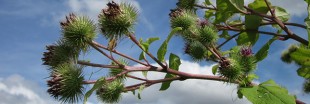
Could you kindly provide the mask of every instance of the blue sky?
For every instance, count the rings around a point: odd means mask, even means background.
[[[48,72],[42,64],[41,57],[46,45],[52,44],[61,36],[59,24],[59,21],[64,19],[65,15],[72,12],[82,15],[87,15],[95,20],[100,10],[105,7],[107,0],[13,0],[0,0],[0,34],[1,38],[0,55],[0,104],[25,104],[25,102],[29,104],[45,104],[55,103],[51,97],[44,92],[47,88],[45,83]],[[171,85],[176,89],[170,89],[165,92],[158,92],[159,85],[148,88],[142,93],[142,100],[139,100],[131,94],[124,94],[123,99],[120,103],[125,103],[160,104],[185,104],[189,101],[199,103],[210,103],[215,102],[224,104],[227,103],[248,103],[245,99],[241,100],[237,99],[235,94],[236,86],[224,84],[220,82],[195,80],[190,80],[183,82],[176,82]],[[309,95],[302,93],[302,84],[304,80],[296,74],[298,66],[281,62],[280,57],[282,51],[295,41],[290,40],[285,42],[277,41],[272,44],[272,49],[270,50],[269,57],[260,63],[256,72],[261,78],[256,82],[262,82],[269,79],[273,79],[282,86],[288,88],[289,92],[296,95],[301,100],[310,103]],[[175,4],[177,0],[154,0],[150,1],[144,0],[130,0],[129,2],[136,6],[140,12],[138,23],[136,26],[136,35],[138,38],[159,37],[163,39],[154,43],[155,44],[160,44],[170,31],[168,14],[172,8],[175,8]],[[172,52],[180,56],[183,60],[181,70],[194,73],[202,73],[211,74],[209,69],[213,63],[202,62],[198,64],[191,62],[190,58],[183,53],[183,40],[177,37],[172,39],[168,52]],[[306,5],[303,0],[283,0],[285,1],[270,0],[275,5],[286,7],[290,13],[292,17],[290,21],[303,24],[303,20],[307,14],[306,11]],[[141,50],[133,46],[132,42],[124,39],[117,48],[120,51],[137,58]],[[94,60],[96,62],[110,63],[109,61],[100,56],[96,51],[92,51],[81,58]],[[302,37],[307,37],[306,30],[295,28],[290,28],[296,33]],[[93,97],[89,100],[89,104],[95,104],[100,103]],[[258,42],[265,43],[269,37],[264,35]],[[97,41],[101,43],[106,43],[99,34]],[[153,45],[151,52],[155,53],[159,46]],[[88,68],[93,71],[87,71],[86,75],[99,69],[92,68]],[[152,78],[159,78],[163,75],[153,74]],[[236,43],[233,41],[223,48],[227,48]],[[107,71],[101,71],[95,75],[98,76],[103,74]],[[261,45],[254,46],[258,48],[262,46]],[[128,84],[136,82],[129,81]],[[198,91],[191,89],[201,89]],[[252,0],[246,0],[247,3]]]

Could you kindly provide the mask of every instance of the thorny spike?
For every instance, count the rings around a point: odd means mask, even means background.
[[[60,96],[61,85],[62,87],[61,81],[64,79],[61,77],[62,76],[55,73],[54,73],[52,74],[51,75],[51,79],[49,80],[47,80],[47,84],[49,88],[49,89],[46,91],[54,97],[54,98],[58,98],[59,94]]]
[[[170,11],[171,11],[169,14],[170,17],[173,18],[180,16],[183,14],[183,10],[179,8],[175,9],[171,9]]]
[[[121,10],[119,5],[112,1],[113,2],[110,2],[107,4],[108,8],[107,9],[103,9],[102,11],[104,15],[108,18],[114,19],[112,18],[114,18],[121,13]]]

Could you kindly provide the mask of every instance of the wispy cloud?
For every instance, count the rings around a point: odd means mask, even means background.
[[[110,1],[108,0],[90,0],[92,1],[86,0],[69,0],[67,3],[71,11],[79,14],[86,15],[95,20],[97,20],[99,14],[103,8],[106,8],[106,4]],[[122,2],[131,4],[132,5],[137,8],[138,11],[140,16],[139,17],[140,22],[142,22],[150,31],[154,31],[153,25],[149,21],[144,15],[140,5],[136,0],[115,0],[115,2],[120,3]]]
[[[40,87],[31,81],[27,80],[25,80],[22,76],[18,75],[12,75],[6,78],[1,78],[0,83],[0,104],[55,104],[58,102],[53,101],[50,97],[46,95],[45,91],[42,90],[41,87]]]
[[[233,84],[229,84],[221,82],[204,80],[188,80],[184,81],[173,81],[169,89],[165,91],[159,91],[161,84],[154,85],[150,87],[143,90],[141,94],[142,99],[140,100],[130,92],[124,94],[123,98],[120,103],[123,104],[129,104],[127,103],[134,104],[132,103],[141,104],[201,104],[205,103],[216,104],[251,104],[245,99],[247,98],[242,99],[238,99],[236,91],[237,91],[237,85]],[[205,74],[210,75],[212,74],[211,70],[213,65],[209,65],[201,66],[199,64],[187,61],[182,60],[182,63],[180,67],[180,71],[199,74]],[[148,79],[155,79],[164,78],[165,75],[161,73],[149,73]],[[142,77],[144,76],[140,73],[134,73],[133,75],[144,78]],[[135,81],[129,80],[128,84],[138,83]]]

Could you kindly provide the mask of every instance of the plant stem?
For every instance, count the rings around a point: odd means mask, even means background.
[[[219,49],[220,48],[232,39],[241,34],[243,32],[240,32],[230,37],[224,42],[215,48]]]
[[[144,65],[144,66],[148,66],[149,65],[145,63],[135,59],[131,57],[121,53],[115,50],[110,51],[112,52],[123,57],[138,63]],[[106,50],[110,50],[108,48],[94,41],[93,40],[93,44],[94,44],[99,47]]]
[[[131,34],[129,34],[130,39],[137,45],[138,45],[138,47],[142,50],[150,57],[163,68],[164,68],[164,69],[168,67],[166,66],[151,54],[152,53],[147,52],[144,50],[143,49],[140,43],[136,40],[135,36],[134,36]]]
[[[105,65],[93,63],[82,61],[78,61],[77,63],[81,65],[91,66],[94,67],[107,68],[122,68],[117,65]]]

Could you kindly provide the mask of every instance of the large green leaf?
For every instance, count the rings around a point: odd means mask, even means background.
[[[171,53],[169,59],[169,68],[176,70],[179,70],[179,67],[181,63],[180,58],[176,55]],[[169,82],[163,82],[161,87],[160,90],[161,91],[167,90],[169,88],[172,81],[167,81]],[[165,78],[170,78],[175,77],[173,75],[168,73],[169,74],[166,74]]]
[[[216,3],[217,8],[217,12],[215,14],[215,23],[225,22],[227,20],[231,17],[232,17],[234,13],[238,13],[239,12],[238,9],[237,9],[231,4],[229,0],[217,0]]]
[[[250,8],[260,13],[262,13],[266,14],[268,11],[269,10],[265,2],[265,0],[253,0],[255,1],[251,3],[247,6]],[[270,2],[267,0],[269,5],[271,6]]]
[[[245,18],[245,25],[247,29],[258,29],[258,27],[259,27],[262,20],[262,17],[254,15],[246,15]],[[265,14],[268,12],[268,8],[264,0],[255,0],[254,2],[249,4],[248,7],[260,13]]]
[[[261,17],[254,15],[246,15],[245,18],[245,25],[246,29],[252,30],[255,31],[253,30],[258,30],[258,28],[260,25],[262,21],[262,17]]]
[[[297,70],[298,75],[307,79],[310,79],[310,67],[302,67]]]
[[[256,32],[244,32],[242,33],[238,36],[237,41],[236,39],[238,45],[240,45],[245,44],[250,42],[252,46],[253,45],[254,45],[258,39],[259,38],[259,34]]]
[[[276,39],[277,41],[277,37],[275,37],[271,39],[255,54],[256,60],[258,62],[262,60],[267,57],[271,43],[273,43]]]
[[[164,57],[165,57],[167,50],[168,43],[174,34],[183,29],[181,27],[177,27],[173,29],[170,33],[167,38],[162,44],[158,50],[157,53],[157,57],[159,61],[164,61]]]
[[[252,87],[242,88],[239,89],[242,94],[250,101],[254,104],[295,104],[295,100],[294,96],[288,94],[288,91],[284,88],[283,88],[278,85],[272,80],[268,80],[268,81],[262,83],[257,86]]]
[[[308,3],[307,12],[308,10],[308,15],[305,19],[304,21],[307,27],[308,37],[308,41],[310,41],[310,4],[310,0],[304,0]],[[309,42],[308,46],[310,47],[310,42]]]
[[[286,22],[289,20],[290,16],[290,14],[284,9],[280,7],[276,6],[274,6],[275,12],[276,17],[281,20],[281,21]]]
[[[234,7],[240,11],[245,11],[245,8],[243,7],[244,5],[244,0],[229,0],[230,2]]]
[[[97,89],[102,87],[106,82],[105,78],[103,77],[99,79],[98,79],[91,89],[86,93],[84,97],[84,101],[83,104],[86,104],[87,101],[90,96],[93,92],[94,91]]]
[[[246,15],[245,18],[245,26],[247,30],[253,30],[250,32],[246,32],[246,34],[241,34],[238,39],[242,39],[243,40],[238,40],[242,42],[239,42],[238,45],[243,44],[249,42],[253,45],[254,45],[259,37],[259,34],[255,31],[257,31],[262,21],[262,17],[254,15]],[[264,0],[255,0],[254,2],[249,4],[248,7],[260,13],[265,14],[268,12],[268,8]],[[248,36],[245,36],[246,35]]]
[[[302,48],[298,48],[297,50],[290,54],[291,59],[295,61],[297,63],[302,66],[310,66],[310,50],[308,49]]]

